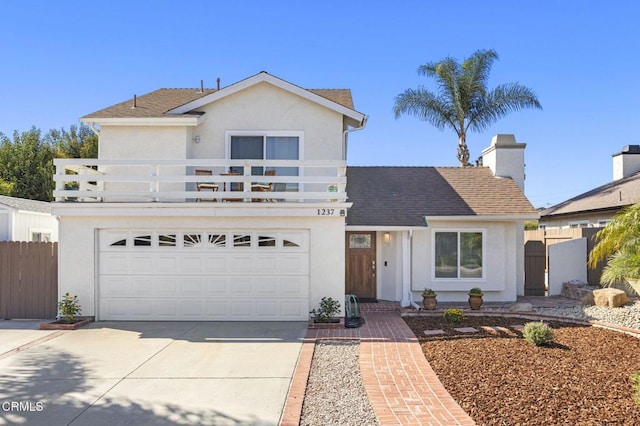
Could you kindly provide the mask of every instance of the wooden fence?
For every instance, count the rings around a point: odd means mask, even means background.
[[[587,238],[587,252],[585,258],[585,266],[589,254],[595,245],[594,236],[601,228],[571,228],[569,229],[549,229],[529,230],[525,231],[525,247],[528,241],[541,241],[545,247],[546,266],[548,269],[548,246],[554,244],[578,238]],[[599,285],[602,269],[607,263],[603,261],[595,268],[587,268],[587,280],[590,285]],[[527,290],[526,275],[525,277],[525,295]],[[527,256],[525,253],[525,265],[527,262]]]
[[[0,318],[7,319],[41,319],[54,318],[57,314],[58,243],[14,242],[0,242]]]

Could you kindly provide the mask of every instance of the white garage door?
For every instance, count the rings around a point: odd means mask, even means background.
[[[101,230],[99,236],[100,251],[99,260],[99,306],[98,319],[103,320],[282,320],[303,321],[308,318],[309,270],[309,231],[193,230],[138,230]]]

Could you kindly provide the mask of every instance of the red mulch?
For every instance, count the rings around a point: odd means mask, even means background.
[[[640,407],[633,402],[634,389],[629,376],[640,371],[640,339],[620,333],[595,327],[548,321],[555,333],[555,343],[547,347],[537,347],[530,344],[517,331],[511,336],[504,333],[493,335],[485,331],[471,335],[454,332],[453,327],[469,327],[522,325],[530,321],[516,318],[467,317],[458,326],[445,322],[442,317],[405,317],[406,322],[419,339],[426,358],[447,390],[466,412],[480,425],[640,425]],[[424,336],[423,330],[442,329],[448,332],[445,336]]]

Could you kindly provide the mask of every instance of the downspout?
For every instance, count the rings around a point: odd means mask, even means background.
[[[347,128],[347,129],[343,131],[342,139],[343,155],[343,160],[346,161],[347,159],[347,135],[348,133],[358,131],[363,129],[366,125],[368,118],[369,117],[365,115],[359,126],[351,128]]]

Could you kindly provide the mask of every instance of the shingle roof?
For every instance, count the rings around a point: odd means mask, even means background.
[[[217,89],[204,89],[204,92],[194,88],[163,88],[138,97],[136,97],[136,107],[132,108],[133,102],[133,98],[84,116],[81,118],[154,118],[161,117],[165,118],[182,117],[186,114],[167,114],[167,112],[215,92]],[[350,89],[309,89],[309,91],[339,104],[350,109],[354,109],[351,93]],[[192,112],[185,115],[197,114],[197,112]]]
[[[640,171],[625,178],[610,182],[551,207],[541,212],[541,218],[587,212],[607,210],[619,210],[620,208],[640,202]]]
[[[353,226],[424,226],[424,216],[502,216],[530,214],[535,215],[536,211],[512,179],[495,177],[487,167],[347,167],[347,169],[347,193],[352,206],[347,217],[347,224]]]
[[[0,205],[2,205],[16,210],[38,212],[51,214],[51,204],[47,202],[26,199],[13,197],[4,196],[0,195]]]

